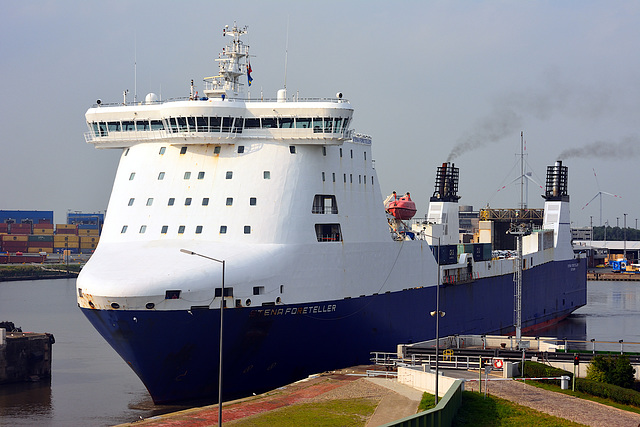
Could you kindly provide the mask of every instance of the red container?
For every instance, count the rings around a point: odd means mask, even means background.
[[[28,243],[28,247],[33,248],[31,247],[48,248],[53,248],[53,241],[48,242],[38,241],[30,241],[26,243]]]
[[[72,235],[77,235],[77,229],[62,229],[58,228],[57,230],[56,228],[56,234],[61,235],[61,234]]]
[[[31,224],[11,224],[10,231],[11,234],[31,234],[32,230],[32,228]]]
[[[7,252],[23,252],[27,251],[28,247],[28,242],[20,242],[8,241],[4,241],[2,245],[3,250]]]
[[[45,229],[54,229],[54,225],[50,223],[43,223],[41,222],[35,225],[34,224],[34,228]]]
[[[4,223],[0,223],[0,233],[8,233],[9,226],[8,228],[8,225],[10,224]]]
[[[38,221],[38,225],[51,225],[51,228],[53,228],[53,224],[51,224],[51,220],[47,219],[39,219]]]

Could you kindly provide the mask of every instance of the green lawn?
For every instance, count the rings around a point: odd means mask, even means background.
[[[331,427],[348,426],[364,426],[366,422],[373,413],[378,403],[378,399],[351,399],[347,400],[332,400],[324,402],[298,404],[282,408],[229,423],[234,426],[268,427],[277,426],[288,427],[311,426]]]
[[[582,425],[567,420],[542,413],[527,407],[521,406],[500,398],[489,396],[485,399],[481,393],[464,391],[463,396],[462,405],[454,421],[453,426],[472,426],[476,427],[491,426],[522,426],[535,427],[558,426],[580,426]]]

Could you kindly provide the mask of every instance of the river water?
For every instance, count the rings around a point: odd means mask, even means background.
[[[29,383],[4,385],[0,386],[0,426],[103,426],[129,422],[166,412],[182,409],[182,407],[155,407],[143,385],[134,373],[98,334],[76,306],[75,280],[71,279],[0,282],[0,320],[12,321],[24,331],[49,332],[54,334],[52,378],[50,383]],[[640,342],[640,329],[638,325],[640,318],[640,282],[588,282],[588,304],[560,324],[541,333],[541,335],[580,340],[616,341],[613,350],[621,348],[617,340]]]

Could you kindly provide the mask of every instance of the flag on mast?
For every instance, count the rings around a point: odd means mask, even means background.
[[[248,62],[247,69],[247,71],[248,85],[251,86],[253,79],[251,76],[252,69],[250,63],[251,62]]]

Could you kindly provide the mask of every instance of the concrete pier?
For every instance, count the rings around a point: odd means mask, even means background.
[[[51,378],[52,345],[54,341],[53,335],[48,333],[18,332],[7,332],[5,328],[0,328],[0,384],[17,382],[46,380]]]

